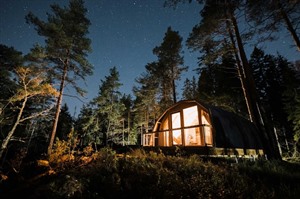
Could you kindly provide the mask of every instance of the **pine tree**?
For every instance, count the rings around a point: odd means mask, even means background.
[[[95,106],[97,106],[91,102],[86,105],[84,105],[81,109],[77,119],[75,122],[75,130],[77,133],[80,139],[79,140],[79,146],[82,147],[90,145],[94,145],[96,150],[97,149],[97,145],[103,145],[106,139],[100,131],[100,119]]]
[[[67,140],[68,138],[69,133],[70,133],[73,126],[73,119],[69,112],[69,109],[66,103],[62,106],[57,128],[57,137],[61,140]]]
[[[168,28],[162,43],[158,46],[153,49],[153,53],[158,57],[157,65],[153,65],[156,67],[153,74],[157,79],[158,77],[161,89],[161,104],[163,108],[169,107],[172,103],[176,103],[177,99],[176,94],[177,96],[176,89],[176,80],[180,80],[180,76],[183,71],[187,70],[187,67],[181,66],[183,65],[182,46],[182,38],[177,31],[173,31],[171,27]]]
[[[240,0],[239,1],[217,0],[212,0],[210,1],[200,1],[198,2],[204,5],[201,11],[201,20],[199,24],[194,27],[187,42],[190,48],[195,50],[197,49],[201,51],[206,49],[207,45],[211,45],[215,49],[222,50],[222,46],[227,40],[231,42],[231,49],[235,54],[236,63],[238,72],[240,78],[245,100],[248,110],[250,120],[257,126],[260,131],[261,137],[266,153],[272,158],[281,158],[276,144],[275,143],[275,136],[272,131],[264,120],[265,118],[261,109],[261,105],[257,95],[255,83],[245,50],[244,45],[246,40],[252,37],[255,32],[255,29],[249,31],[245,34],[241,34],[238,14],[244,14],[245,10],[245,6],[244,1]],[[213,58],[219,54],[223,54],[221,50],[211,54]],[[175,4],[180,1],[169,0]]]
[[[152,67],[157,63],[149,63],[146,67],[146,72],[136,79],[136,82],[140,85],[133,88],[133,91],[136,98],[134,102],[133,110],[134,116],[134,128],[141,130],[138,132],[148,132],[148,130],[152,128],[161,110],[158,104],[157,100],[159,91],[158,87],[159,83],[158,79],[151,74],[151,70],[155,67]]]
[[[121,101],[122,94],[120,93],[119,89],[121,85],[119,78],[119,73],[116,67],[112,67],[110,70],[109,76],[105,76],[105,80],[101,80],[101,84],[99,88],[99,92],[97,97],[92,101],[96,106],[96,113],[99,117],[100,126],[102,132],[107,139],[104,144],[112,144],[110,143],[120,144],[122,143],[123,127],[123,123],[124,119],[123,116],[126,109],[125,105]]]
[[[6,137],[7,132],[9,131],[11,126],[15,120],[16,116],[15,111],[13,111],[13,106],[9,103],[9,99],[16,93],[17,87],[17,82],[13,80],[14,71],[18,66],[23,65],[23,59],[22,53],[16,50],[12,47],[9,47],[5,45],[0,44],[0,89],[1,93],[0,98],[0,127],[1,137]]]
[[[86,18],[87,9],[84,6],[83,0],[70,0],[69,7],[60,8],[57,4],[53,4],[51,7],[53,14],[48,13],[48,21],[42,21],[32,13],[30,13],[26,16],[27,22],[35,25],[37,31],[39,35],[45,37],[46,45],[46,59],[50,60],[53,67],[52,72],[54,76],[60,82],[59,92],[59,96],[57,97],[55,119],[54,117],[53,128],[50,137],[50,142],[48,148],[48,155],[50,155],[55,137],[61,106],[63,96],[63,92],[67,82],[73,86],[79,94],[84,94],[83,90],[77,86],[76,81],[78,77],[84,79],[85,75],[92,75],[92,66],[85,57],[87,57],[87,53],[91,51],[90,46],[91,40],[86,37],[90,23],[89,19]]]
[[[123,125],[123,130],[122,141],[122,145],[135,144],[136,144],[137,140],[137,133],[132,129],[133,125],[133,116],[132,114],[133,102],[132,98],[130,94],[129,95],[123,94],[122,98],[120,100],[121,103],[124,104],[125,108],[123,115],[123,121],[122,119]]]
[[[7,147],[8,144],[15,132],[18,126],[25,121],[45,115],[51,108],[34,112],[28,115],[24,114],[25,109],[28,105],[28,101],[32,98],[47,96],[56,96],[58,93],[56,89],[52,87],[52,85],[47,82],[47,71],[42,68],[38,65],[31,64],[27,66],[19,66],[15,69],[15,73],[14,77],[17,78],[18,88],[13,96],[9,98],[9,103],[16,104],[17,112],[17,116],[15,121],[12,125],[7,135],[4,139],[1,145],[0,154],[0,159],[3,153]]]
[[[195,76],[193,76],[191,80],[187,78],[184,82],[184,85],[182,95],[183,99],[186,100],[197,99],[199,98],[197,82]]]
[[[263,1],[251,0],[247,2],[247,14],[248,18],[254,21],[256,27],[261,25],[260,32],[262,34],[267,34],[267,38],[270,38],[270,33],[271,35],[275,32],[280,31],[285,27],[289,33],[294,41],[297,48],[300,53],[300,42],[299,27],[298,27],[300,19],[299,11],[300,9],[300,0],[273,0]]]
[[[293,152],[293,156],[298,159],[300,155],[299,150],[300,152],[300,85],[300,72],[295,63],[295,65],[290,68],[282,67],[281,68],[282,77],[283,85],[283,91],[284,89],[283,96],[284,110],[285,110],[288,116],[288,121],[292,123],[293,133],[293,137],[294,141],[293,145],[294,147]]]

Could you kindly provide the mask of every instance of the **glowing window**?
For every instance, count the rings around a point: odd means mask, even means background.
[[[172,114],[172,129],[179,128],[181,128],[181,125],[180,112]]]
[[[197,125],[199,125],[198,113],[198,109],[197,106],[193,106],[188,108],[183,109],[184,123],[184,127],[192,126]]]
[[[181,131],[182,130],[174,130],[172,131],[173,133],[173,145],[181,145],[182,144]]]
[[[196,128],[188,128],[184,130],[185,140],[185,144],[186,146],[197,145],[201,145],[200,132],[198,127]]]

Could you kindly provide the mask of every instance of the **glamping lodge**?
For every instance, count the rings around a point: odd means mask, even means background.
[[[209,156],[218,156],[253,157],[264,155],[264,152],[257,128],[254,124],[244,118],[216,107],[203,104],[195,100],[185,100],[177,103],[172,106],[163,113],[156,122],[152,132],[143,134],[143,138],[142,143],[144,147],[154,147],[163,150],[171,151],[179,148],[189,153],[194,153]]]

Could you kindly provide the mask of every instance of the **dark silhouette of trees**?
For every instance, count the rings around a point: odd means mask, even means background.
[[[153,49],[153,54],[157,55],[158,61],[150,71],[151,71],[154,78],[157,78],[161,89],[161,100],[160,104],[165,108],[169,106],[173,103],[176,103],[177,99],[176,94],[177,96],[176,89],[176,83],[175,81],[180,79],[180,76],[183,71],[187,70],[187,67],[181,66],[183,65],[182,46],[182,39],[177,31],[173,31],[171,27],[168,28],[162,43],[158,46]]]
[[[265,121],[265,117],[256,90],[255,82],[253,76],[252,71],[247,58],[244,46],[247,39],[249,39],[255,34],[255,29],[250,29],[242,35],[241,32],[241,28],[240,24],[241,18],[238,17],[245,14],[245,5],[243,1],[214,0],[210,1],[201,0],[198,2],[204,5],[200,13],[201,17],[200,23],[194,27],[187,42],[188,46],[193,49],[202,52],[208,51],[209,47],[214,50],[206,59],[206,61],[218,58],[218,55],[224,55],[224,42],[230,41],[231,45],[229,49],[235,53],[236,67],[240,78],[241,84],[244,94],[245,101],[247,106],[250,120],[260,129],[262,141],[267,154],[273,158],[280,158],[279,152],[277,147],[274,143],[275,137],[271,129]],[[165,1],[170,5],[176,5],[179,1]]]
[[[300,43],[299,26],[300,16],[299,12],[300,8],[300,0],[269,0],[265,1],[249,0],[247,3],[247,15],[249,19],[255,22],[255,26],[261,26],[259,33],[267,36],[267,39],[276,32],[277,32],[283,28],[286,28],[294,42],[294,43],[300,53]]]
[[[187,78],[186,79],[184,82],[182,96],[183,99],[185,100],[198,99],[199,97],[197,82],[195,76],[193,76],[191,80]]]
[[[72,127],[73,129],[73,119],[69,112],[69,108],[68,108],[67,104],[64,104],[61,109],[61,111],[57,127],[57,133],[56,137],[60,139],[61,140],[67,140],[68,138],[69,132],[70,134]]]
[[[288,143],[293,141],[292,123],[288,121],[288,115],[285,109],[286,103],[285,96],[287,91],[297,89],[297,82],[299,82],[296,77],[296,73],[291,64],[286,59],[279,55],[277,56],[265,54],[265,52],[255,47],[251,55],[249,62],[253,71],[254,78],[256,82],[256,89],[266,116],[266,122],[272,127],[278,138],[285,150],[281,150],[282,153],[289,152],[290,147]]]

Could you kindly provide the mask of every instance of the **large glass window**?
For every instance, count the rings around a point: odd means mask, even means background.
[[[199,124],[198,110],[197,106],[193,106],[188,108],[183,109],[184,123],[184,127],[187,127],[197,125]]]
[[[203,110],[199,111],[197,105],[185,108],[180,112],[173,113],[170,118],[165,120],[162,124],[161,129],[159,136],[159,145],[162,146],[178,145],[193,146],[197,146],[212,145],[212,132],[210,119],[208,113]],[[201,117],[198,115],[201,114]],[[171,122],[170,124],[167,122]]]

